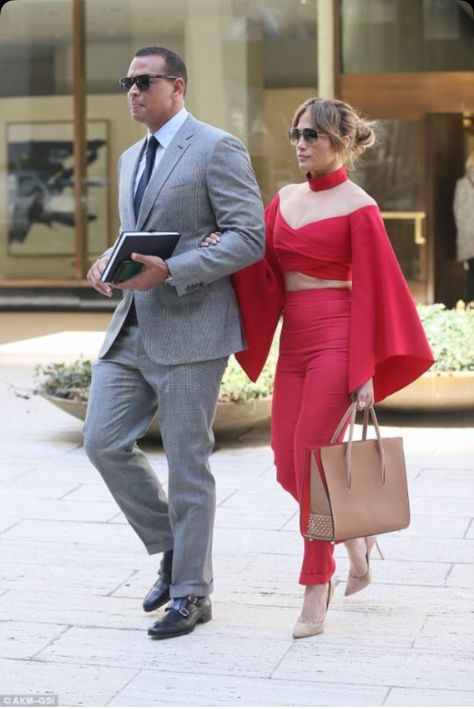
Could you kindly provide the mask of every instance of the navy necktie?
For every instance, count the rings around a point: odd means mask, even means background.
[[[146,159],[145,168],[142,174],[137,187],[134,198],[134,205],[135,217],[137,220],[144,193],[150,178],[153,169],[157,147],[159,146],[159,142],[153,135],[148,138],[146,153]]]

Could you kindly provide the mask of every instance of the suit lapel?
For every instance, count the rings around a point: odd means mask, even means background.
[[[126,228],[133,228],[136,220],[135,217],[133,200],[136,175],[138,168],[146,142],[146,138],[130,148],[125,156],[122,157],[121,172],[121,192],[120,196],[121,202],[121,220],[123,225],[131,225]]]
[[[193,124],[195,120],[189,115],[185,122],[176,134],[167,148],[150,181],[145,191],[137,220],[136,229],[142,229],[145,222],[167,180],[174,169],[183,156],[190,145],[194,130]]]

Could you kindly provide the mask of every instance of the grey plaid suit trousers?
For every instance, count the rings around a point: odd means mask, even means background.
[[[101,474],[128,521],[151,554],[174,548],[171,593],[172,597],[181,597],[191,593],[200,596],[211,594],[213,587],[212,558],[212,539],[215,508],[215,483],[208,462],[214,443],[212,428],[220,384],[227,362],[227,357],[202,362],[177,365],[160,365],[150,360],[143,348],[138,324],[127,322],[107,355],[95,363],[85,428],[85,442],[88,455]],[[168,464],[168,500],[162,485],[148,459],[135,442],[146,432],[158,407],[160,430]]]

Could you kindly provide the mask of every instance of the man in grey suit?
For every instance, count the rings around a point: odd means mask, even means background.
[[[131,117],[147,126],[148,136],[122,153],[119,165],[119,202],[121,230],[178,231],[182,235],[173,255],[166,262],[158,257],[136,254],[132,258],[143,265],[139,274],[119,285],[124,295],[114,314],[94,369],[85,428],[85,446],[88,456],[100,472],[118,504],[150,554],[163,553],[158,579],[144,600],[144,609],[149,612],[172,600],[163,617],[147,631],[151,637],[162,639],[190,633],[198,623],[211,620],[210,595],[213,585],[211,550],[215,507],[215,483],[208,464],[214,441],[212,429],[220,384],[230,354],[245,348],[237,301],[229,275],[262,258],[264,250],[263,206],[247,151],[238,139],[219,129],[195,120],[183,107],[187,79],[184,61],[170,50],[150,46],[137,52],[121,85],[127,93]],[[144,435],[157,409],[169,473],[168,498],[136,440]],[[110,248],[92,266],[87,277],[95,289],[109,297],[112,291],[100,278],[110,256]],[[219,249],[199,248],[204,238],[216,230],[222,232]]]

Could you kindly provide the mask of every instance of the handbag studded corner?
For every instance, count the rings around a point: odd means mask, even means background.
[[[334,537],[334,530],[332,517],[328,515],[310,513],[308,522],[307,535],[310,538],[332,541]]]

